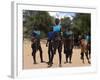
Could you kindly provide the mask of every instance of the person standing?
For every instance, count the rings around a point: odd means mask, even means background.
[[[72,50],[73,52],[73,47],[74,43],[73,34],[71,30],[69,28],[67,32],[66,30],[63,34],[64,42],[64,52],[66,60],[65,63],[72,63],[71,59],[72,61],[72,52],[73,54]]]
[[[59,19],[55,19],[55,26],[53,26],[53,37],[54,35],[53,39],[52,48],[53,48],[53,52],[50,58],[50,63],[48,67],[51,67],[53,62],[54,54],[56,54],[56,50],[58,49],[59,59],[59,67],[61,67],[61,61],[62,55],[61,54],[62,50],[62,46],[61,33],[61,27],[60,23],[59,25],[60,21]]]
[[[48,36],[47,34],[48,37],[46,45],[47,48],[48,46],[48,62],[46,63],[50,64],[50,60],[51,56],[53,53],[53,46],[52,48],[53,44],[53,32],[51,28],[49,33],[48,31]],[[53,62],[52,63],[53,65]]]
[[[33,31],[31,36],[31,40],[32,44],[31,43],[32,53],[34,64],[38,63],[36,61],[36,53],[39,49],[40,55],[40,57],[41,63],[45,61],[43,61],[43,57],[42,52],[43,54],[40,42],[40,31],[38,31],[37,29]]]

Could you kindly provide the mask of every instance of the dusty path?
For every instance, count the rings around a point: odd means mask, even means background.
[[[37,52],[36,56],[36,60],[38,64],[33,64],[33,60],[31,54],[31,50],[32,52],[31,47],[31,42],[27,40],[24,40],[24,46],[23,53],[24,51],[23,56],[23,69],[30,69],[43,68],[47,68],[48,65],[45,63],[40,63],[40,59],[39,52]],[[83,64],[80,58],[80,49],[73,49],[72,63],[70,64],[68,63],[64,64],[65,60],[65,56],[62,50],[62,67],[77,67],[86,66],[90,66],[90,63],[89,65],[86,59],[85,60],[85,64]],[[48,50],[47,52],[48,48],[49,47],[46,47],[45,43],[46,45],[46,40],[41,40],[41,44],[43,51],[43,57],[44,61],[48,61],[48,52],[47,54]],[[54,63],[52,67],[51,68],[55,67],[59,67],[59,66],[58,62],[59,64],[58,60],[59,56],[58,58],[58,52],[56,52],[56,55],[54,57]]]

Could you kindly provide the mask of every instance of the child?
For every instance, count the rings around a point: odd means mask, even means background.
[[[53,42],[53,32],[51,28],[49,33],[48,31],[48,37],[46,45],[46,48],[48,45],[48,57],[49,59],[48,64],[50,64],[50,60],[51,56],[53,53],[53,46],[52,48]],[[52,63],[53,63],[53,62],[52,61]]]
[[[67,62],[72,63],[71,61],[72,57],[73,44],[73,35],[71,31],[70,30],[69,28],[68,31],[65,31],[63,36],[64,38],[64,51],[66,59],[66,62],[64,63],[69,63]],[[69,62],[68,60],[69,58]]]
[[[55,26],[53,26],[53,38],[52,42],[53,40],[52,45],[53,52],[50,58],[50,63],[48,67],[51,67],[53,62],[54,54],[56,53],[56,49],[58,49],[59,57],[59,67],[61,67],[61,62],[62,54],[61,56],[62,48],[62,44],[60,32],[61,32],[61,25],[58,23],[60,22],[59,19],[55,19]]]
[[[38,34],[39,30],[38,32],[34,31],[33,31],[31,36],[31,40],[32,44],[31,43],[32,53],[34,64],[36,64],[36,54],[37,50],[39,50],[40,54],[41,63],[45,61],[43,61],[42,50],[40,42],[40,37],[39,36],[41,35]]]

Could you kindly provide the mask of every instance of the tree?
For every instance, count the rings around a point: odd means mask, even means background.
[[[51,26],[54,24],[53,20],[54,18],[50,16],[48,12],[46,11],[33,11],[27,10],[23,12],[23,19],[24,33],[24,37],[30,37],[30,35],[32,32],[34,28],[36,28],[42,32],[44,37],[45,35],[46,37],[46,35],[49,30],[50,26]],[[41,35],[42,35],[42,34],[41,33]]]
[[[88,32],[90,32],[91,26],[91,21],[90,23],[91,19],[91,15],[89,14],[83,13],[85,14],[81,13],[76,13],[76,15],[73,20],[73,28],[74,32],[76,32],[82,34]]]
[[[69,17],[65,17],[61,19],[61,24],[63,29],[65,30],[71,27],[71,23],[72,23],[71,19]]]

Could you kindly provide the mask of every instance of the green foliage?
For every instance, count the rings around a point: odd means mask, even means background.
[[[39,30],[43,33],[43,35],[47,34],[47,33],[49,30],[50,26],[51,26],[55,23],[53,22],[54,20],[53,21],[54,18],[50,16],[48,12],[44,11],[32,11],[26,10],[28,11],[24,11],[23,14],[24,22],[23,20],[24,32],[24,37],[27,37],[25,38],[30,37],[31,32],[32,34],[33,29],[37,28]]]
[[[61,22],[62,28],[66,30],[67,29],[71,27],[71,22],[72,22],[69,17],[65,17],[61,19]]]
[[[36,28],[41,31],[41,38],[43,38],[47,36],[47,32],[51,29],[49,28],[55,24],[55,19],[52,15],[51,17],[50,14],[46,11],[38,11],[24,10],[23,13],[23,32],[24,38],[30,38],[30,36],[33,30]],[[61,19],[61,25],[64,31],[65,30],[69,28],[72,28],[74,33],[78,34],[76,33],[78,33],[82,34],[86,32],[90,32],[91,30],[90,31],[91,27],[91,16],[90,14],[82,13],[76,13],[76,14],[73,18],[73,19],[72,21],[69,17],[65,17]]]
[[[90,23],[91,19],[91,15],[89,14],[78,13],[78,15],[77,13],[73,20],[73,26],[72,24],[73,28],[73,31],[76,32],[80,33],[81,34],[92,31],[90,30],[91,28],[91,21]]]

